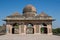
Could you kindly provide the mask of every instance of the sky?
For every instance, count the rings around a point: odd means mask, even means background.
[[[40,14],[42,11],[51,16],[56,20],[54,21],[53,22],[53,26],[52,24],[53,28],[55,28],[60,27],[60,0],[0,0],[0,25],[2,25],[6,22],[3,21],[4,17],[5,19],[7,15],[8,16],[16,12],[19,12],[21,15],[23,11],[23,9],[25,6],[30,4],[34,6],[37,10],[37,14]]]

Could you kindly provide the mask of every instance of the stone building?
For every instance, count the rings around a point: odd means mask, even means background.
[[[54,19],[50,16],[49,16],[43,12],[42,12],[39,14],[38,15],[35,7],[31,5],[26,5],[28,6],[24,7],[23,12],[24,13],[20,14],[17,12],[11,15],[6,17],[4,20],[5,22],[6,20],[6,34],[52,34],[52,21],[54,21]]]

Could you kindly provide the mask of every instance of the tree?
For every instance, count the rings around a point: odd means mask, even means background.
[[[55,28],[57,29],[53,29],[53,34],[58,35],[60,35],[60,28]]]

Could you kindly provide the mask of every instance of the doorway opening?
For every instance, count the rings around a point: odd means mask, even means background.
[[[26,30],[26,34],[34,34],[34,29],[32,28],[27,28]]]
[[[28,25],[27,23],[26,33],[29,34],[34,34],[34,31],[33,24],[29,23]]]
[[[19,32],[19,26],[16,22],[14,25],[13,23],[12,34],[18,34]]]
[[[44,23],[42,23],[41,28],[41,33],[43,34],[47,34],[47,25]]]
[[[12,28],[12,34],[14,34],[14,28]]]
[[[46,27],[42,27],[41,30],[42,35],[43,34],[47,34],[47,28]]]

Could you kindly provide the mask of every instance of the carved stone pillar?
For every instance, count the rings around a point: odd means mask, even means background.
[[[10,34],[12,34],[12,26],[11,24],[9,28],[10,28],[9,31],[10,29]]]
[[[34,34],[40,34],[40,30],[41,26],[39,25],[34,25]]]
[[[26,26],[24,25],[19,25],[19,34],[25,34],[26,32]]]
[[[34,34],[36,34],[36,25],[34,25]]]
[[[21,25],[19,25],[19,34],[21,34]]]
[[[26,34],[26,25],[24,25],[24,34]]]
[[[41,35],[41,25],[39,25],[39,32]]]
[[[12,29],[12,26],[9,24],[7,24],[6,27],[6,34],[11,34],[12,32],[11,33]]]
[[[6,25],[6,34],[9,34],[9,25]]]
[[[21,33],[24,34],[24,25],[21,25]]]
[[[48,33],[50,35],[52,35],[52,25],[50,24],[47,25]]]

